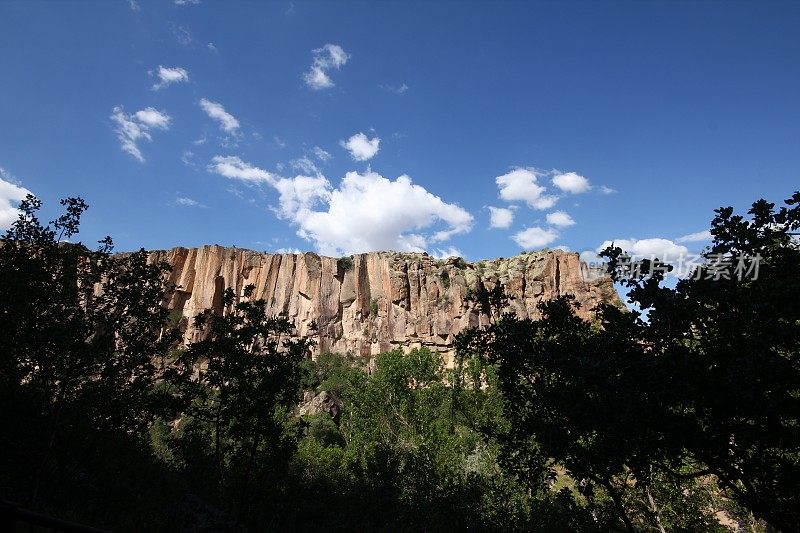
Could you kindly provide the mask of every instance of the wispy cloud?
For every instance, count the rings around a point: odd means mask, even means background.
[[[341,46],[334,44],[325,44],[323,47],[312,50],[313,57],[313,61],[309,71],[305,73],[303,77],[306,85],[315,90],[319,90],[331,88],[335,85],[328,74],[331,69],[338,69],[349,61],[350,55],[345,52]]]
[[[401,85],[397,86],[386,84],[382,84],[378,86],[389,92],[397,94],[403,94],[411,88],[407,84],[403,83]]]
[[[152,90],[159,90],[171,84],[177,83],[188,82],[189,80],[189,75],[186,69],[179,67],[165,67],[160,65],[155,75],[158,77],[159,81],[152,86]]]
[[[192,43],[193,39],[191,33],[187,27],[180,25],[175,25],[173,24],[171,28],[174,36],[181,45],[187,46]]]
[[[682,236],[675,240],[680,243],[689,242],[702,242],[709,241],[713,238],[709,230],[705,230],[693,233]]]
[[[175,205],[183,207],[194,207],[203,208],[208,207],[203,204],[191,198],[187,197],[177,197],[175,200]]]
[[[312,152],[321,162],[325,163],[331,160],[333,156],[328,152],[316,145],[312,150]]]
[[[200,0],[173,0],[176,5],[184,6],[193,5],[197,5],[201,3]]]
[[[151,107],[146,108],[131,115],[125,113],[122,106],[115,106],[112,111],[110,118],[116,124],[115,128],[122,150],[131,155],[140,162],[144,162],[145,158],[138,146],[138,142],[143,139],[148,141],[152,140],[150,129],[168,130],[172,119],[165,112],[159,111]]]
[[[296,170],[303,172],[307,174],[314,175],[321,173],[314,162],[307,156],[302,156],[301,158],[295,159],[290,162],[291,167]]]
[[[235,136],[238,132],[240,125],[239,121],[234,116],[227,112],[222,104],[203,98],[198,102],[201,108],[211,119],[216,121],[224,132],[231,134]]]

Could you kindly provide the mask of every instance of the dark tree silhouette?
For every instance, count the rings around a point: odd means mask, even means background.
[[[763,200],[754,203],[747,218],[733,213],[732,207],[718,209],[710,230],[714,240],[701,266],[672,289],[662,284],[668,266],[657,260],[642,262],[636,270],[620,268],[628,259],[621,249],[611,247],[603,252],[613,278],[629,288],[629,298],[645,312],[624,312],[608,304],[597,310],[598,321],[594,325],[577,318],[571,298],[561,298],[541,305],[542,321],[520,320],[508,314],[486,330],[466,332],[459,340],[460,351],[482,353],[497,364],[512,430],[505,437],[507,463],[521,475],[541,479],[546,470],[546,457],[555,458],[588,488],[595,484],[607,489],[627,530],[635,528],[623,501],[625,491],[633,485],[647,487],[655,473],[679,480],[713,476],[726,494],[757,517],[784,531],[800,531],[800,302],[800,248],[793,234],[800,226],[800,193],[795,193],[780,210]]]

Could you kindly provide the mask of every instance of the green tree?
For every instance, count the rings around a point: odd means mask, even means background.
[[[630,259],[617,247],[604,251],[613,278],[629,288],[629,298],[645,313],[621,311],[612,305],[598,308],[596,326],[577,318],[571,298],[561,298],[541,305],[542,320],[521,320],[509,315],[483,331],[469,331],[459,341],[462,350],[483,353],[497,365],[511,429],[503,440],[507,464],[519,475],[541,483],[552,459],[564,465],[588,495],[596,485],[608,492],[627,530],[638,528],[634,491],[647,498],[647,512],[638,516],[652,527],[665,527],[671,507],[682,505],[700,518],[709,508],[701,501],[687,502],[680,491],[666,489],[668,483],[714,478],[724,493],[759,518],[786,532],[800,529],[800,455],[796,447],[800,439],[800,284],[800,250],[792,234],[800,225],[800,193],[795,193],[779,211],[763,200],[753,203],[749,221],[729,208],[717,209],[711,230],[714,242],[698,270],[671,289],[662,284],[669,267],[658,261],[645,261],[636,269],[625,269]],[[730,275],[720,276],[720,265],[729,265]],[[740,265],[742,277],[733,272]]]
[[[300,362],[308,356],[313,343],[310,339],[293,337],[294,328],[290,320],[283,316],[269,316],[264,299],[250,300],[255,286],[246,286],[240,298],[230,289],[226,289],[222,300],[224,311],[221,316],[209,310],[195,317],[195,327],[205,334],[205,338],[191,344],[182,357],[184,390],[189,406],[187,414],[196,421],[206,424],[212,440],[213,458],[218,489],[217,496],[237,519],[245,517],[251,512],[249,491],[254,476],[267,473],[262,466],[282,443],[283,423],[288,410],[296,402],[300,381]]]
[[[83,245],[64,242],[77,234],[86,203],[78,197],[61,201],[66,212],[49,225],[42,225],[37,216],[42,202],[30,195],[20,204],[20,217],[3,236],[0,248],[0,379],[2,463],[0,481],[7,496],[25,505],[61,512],[71,498],[88,498],[83,508],[88,513],[103,493],[98,488],[110,469],[122,467],[116,453],[137,443],[152,419],[169,407],[169,395],[154,393],[153,386],[159,372],[156,362],[166,354],[175,337],[165,326],[167,310],[162,305],[172,289],[165,281],[169,265],[149,263],[145,251],[113,256],[111,238],[105,238],[94,252]]]

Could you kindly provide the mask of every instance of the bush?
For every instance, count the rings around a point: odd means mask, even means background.
[[[343,274],[353,269],[353,265],[354,265],[352,257],[342,257],[337,260],[337,274]]]

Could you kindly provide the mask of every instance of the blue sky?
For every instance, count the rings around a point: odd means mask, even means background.
[[[470,260],[513,255],[525,249],[564,246],[575,251],[592,250],[611,239],[644,253],[701,249],[703,235],[678,240],[706,229],[716,207],[732,204],[743,210],[758,197],[781,201],[797,188],[800,163],[800,5],[796,2],[486,2],[229,2],[181,0],[27,1],[3,0],[0,9],[0,225],[8,224],[23,189],[43,198],[52,219],[58,198],[80,194],[90,205],[80,238],[89,243],[110,233],[120,250],[220,244],[263,250],[315,250],[332,255],[388,248],[459,254]]]

